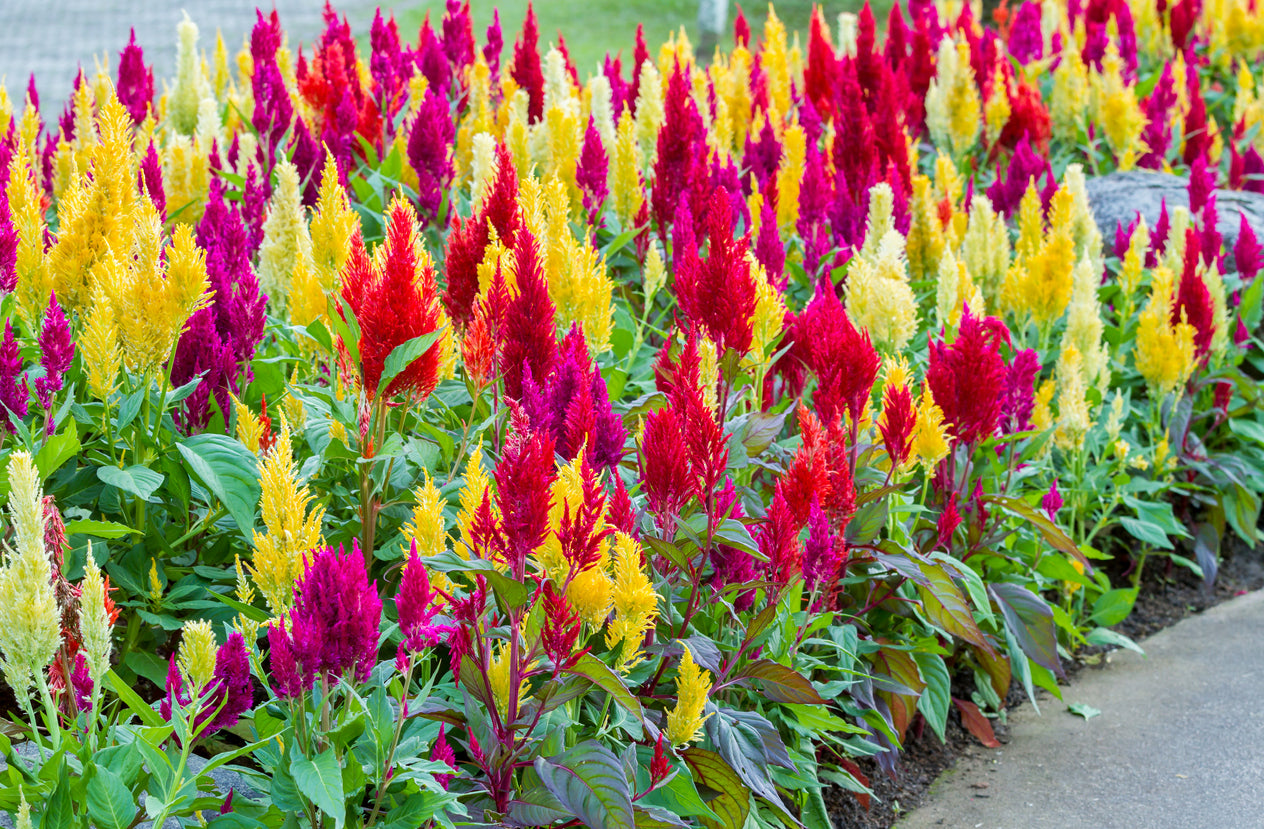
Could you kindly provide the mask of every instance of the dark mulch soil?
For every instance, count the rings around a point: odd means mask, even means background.
[[[916,733],[921,719],[909,730],[909,738],[900,758],[898,776],[894,780],[879,770],[873,761],[859,761],[875,795],[866,810],[851,793],[834,786],[823,793],[835,829],[889,829],[901,814],[919,805],[933,781],[963,754],[989,751],[964,729],[954,706],[950,711],[945,744],[928,729]],[[1152,558],[1143,572],[1142,589],[1131,616],[1114,629],[1138,641],[1191,615],[1246,592],[1264,588],[1264,546],[1252,549],[1240,543],[1228,543],[1215,584],[1209,591],[1202,580],[1180,565],[1169,567],[1163,558]],[[1069,676],[1098,663],[1101,649],[1087,649],[1078,654],[1075,662],[1066,666]],[[1015,707],[1026,699],[1016,684],[1007,696],[1006,708]],[[1004,745],[1009,738],[1007,726],[997,720],[992,721],[997,739]],[[954,686],[954,696],[970,696]]]

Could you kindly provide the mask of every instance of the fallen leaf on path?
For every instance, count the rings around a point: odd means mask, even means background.
[[[973,702],[954,698],[953,701],[960,713],[962,722],[966,729],[986,747],[991,748],[1000,748],[1001,744],[996,738],[990,720],[984,716]]]
[[[1086,704],[1080,703],[1072,703],[1068,705],[1068,712],[1083,717],[1086,721],[1101,714],[1100,710]]]

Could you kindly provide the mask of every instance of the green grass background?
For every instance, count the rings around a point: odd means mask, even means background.
[[[537,0],[534,5],[539,22],[542,54],[555,42],[560,29],[581,77],[597,71],[605,54],[622,51],[625,76],[629,74],[637,24],[643,23],[652,57],[657,58],[657,48],[683,25],[694,45],[698,43],[697,0]],[[502,65],[512,59],[512,45],[525,17],[528,0],[470,0],[477,41],[482,44],[495,7],[499,7],[505,46]],[[444,9],[444,0],[423,0],[395,11],[403,38],[415,42],[417,32],[427,13],[438,30]],[[776,13],[790,32],[800,31],[802,47],[806,53],[808,27],[813,4],[812,0],[776,0]],[[766,2],[741,3],[756,39],[760,36],[767,11]],[[837,16],[841,11],[857,11],[863,2],[819,2],[832,29],[836,28]],[[872,5],[880,26],[884,24],[891,0],[879,0]],[[728,17],[729,35],[722,41],[726,49],[731,43],[731,24],[736,15],[736,4],[730,1]]]

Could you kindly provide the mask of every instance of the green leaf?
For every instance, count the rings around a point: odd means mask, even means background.
[[[35,456],[34,461],[42,479],[47,479],[68,460],[79,453],[81,446],[74,419],[69,419],[61,431],[48,438]]]
[[[636,824],[627,777],[622,763],[609,749],[592,740],[579,744],[555,758],[536,757],[534,768],[546,788],[583,825],[597,829],[633,829]]]
[[[1123,634],[1108,628],[1097,627],[1085,636],[1086,641],[1092,645],[1126,648],[1144,656],[1144,651],[1134,640]]]
[[[718,821],[703,817],[701,822],[710,829],[743,829],[750,811],[750,792],[735,771],[718,754],[692,746],[680,753],[693,774],[695,782],[715,791],[717,795],[708,801],[709,808],[719,817]]]
[[[942,565],[921,562],[920,567],[929,584],[917,586],[923,602],[923,609],[930,621],[949,633],[978,647],[990,650],[990,645],[983,636],[963,595]]]
[[[1042,666],[1059,677],[1065,677],[1057,652],[1056,632],[1052,612],[1044,599],[1019,585],[1006,582],[997,582],[988,588],[1000,607],[1008,628],[1025,654],[1036,664]]]
[[[272,618],[265,610],[244,603],[236,599],[213,590],[208,590],[210,595],[253,621],[262,623],[267,622]]]
[[[621,678],[604,663],[592,654],[584,654],[567,672],[583,677],[611,695],[614,700],[636,717],[638,721],[644,720],[644,712],[639,701],[626,686]]]
[[[1119,588],[1108,591],[1098,598],[1094,604],[1090,619],[1095,623],[1103,627],[1110,627],[1123,621],[1131,612],[1138,594],[1138,590],[1134,588]]]
[[[164,725],[164,721],[158,712],[148,705],[144,701],[137,693],[112,670],[107,672],[107,680],[110,687],[122,703],[145,724],[152,727],[160,727]]]
[[[121,468],[110,465],[97,467],[97,477],[104,483],[137,496],[147,502],[153,494],[162,484],[164,480],[164,476],[142,465],[133,465],[126,468]]]
[[[394,379],[432,347],[442,333],[442,328],[411,339],[397,346],[389,353],[384,362],[376,393],[381,397]]]
[[[129,534],[142,534],[141,531],[120,523],[115,522],[86,519],[67,521],[64,528],[67,536],[78,534],[88,535],[99,538],[114,539],[120,538]]]
[[[137,806],[129,790],[114,773],[104,766],[97,765],[93,776],[88,782],[86,795],[87,809],[98,829],[128,829],[137,813]]]
[[[1083,703],[1072,703],[1068,705],[1068,711],[1073,714],[1080,716],[1087,720],[1091,719],[1101,714],[1100,710]]]
[[[253,529],[255,509],[260,496],[257,458],[239,441],[225,435],[204,434],[191,437],[176,445],[196,479],[224,505],[242,533],[248,538]]]
[[[294,756],[290,766],[290,772],[299,791],[328,816],[334,819],[336,826],[342,827],[345,819],[345,810],[341,768],[333,748],[329,748],[312,760],[298,753]]]
[[[767,698],[776,702],[803,705],[822,705],[826,704],[809,680],[793,669],[768,659],[759,659],[745,665],[733,675],[733,681],[746,685],[752,683],[762,691]]]
[[[946,743],[946,721],[951,702],[951,678],[942,658],[938,654],[924,653],[914,653],[913,657],[918,667],[926,686],[918,700],[917,706],[942,743]]]
[[[982,501],[995,503],[1012,513],[1026,520],[1034,526],[1051,546],[1081,561],[1088,572],[1092,572],[1093,566],[1068,535],[1045,516],[1024,501],[1014,498],[997,495],[988,495],[983,497]]]
[[[515,609],[525,604],[529,599],[530,594],[527,586],[504,574],[494,569],[480,572],[486,579],[495,594],[511,609]]]

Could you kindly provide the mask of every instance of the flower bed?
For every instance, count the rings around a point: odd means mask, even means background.
[[[1255,544],[1264,466],[1260,395],[1261,248],[1246,217],[1228,246],[1217,227],[1217,186],[1262,192],[1254,66],[1264,44],[1264,19],[1243,0],[1020,5],[983,27],[969,9],[894,8],[879,46],[873,15],[814,16],[805,49],[770,11],[758,35],[739,12],[731,48],[696,57],[683,32],[652,53],[643,38],[582,81],[563,44],[542,45],[531,13],[509,49],[497,22],[477,39],[466,6],[455,0],[410,43],[379,13],[364,45],[332,10],[316,45],[288,44],[275,12],[259,19],[237,59],[182,22],[177,77],[161,86],[133,41],[111,73],[83,74],[63,115],[0,94],[0,286],[6,325],[0,348],[0,494],[8,500],[0,646],[18,728],[0,742],[9,766],[0,801],[23,825],[129,827],[144,819],[224,827],[495,825],[526,826],[828,825],[824,786],[871,796],[862,765],[895,773],[901,745],[927,728],[942,739],[950,711],[985,745],[1009,688],[1057,690],[1063,660],[1085,645],[1136,647],[1113,627],[1129,615],[1147,561],[1187,567],[1211,581],[1227,534]],[[1098,229],[1087,199],[1091,176],[1136,167],[1188,175],[1188,205],[1166,205],[1156,223]]]

